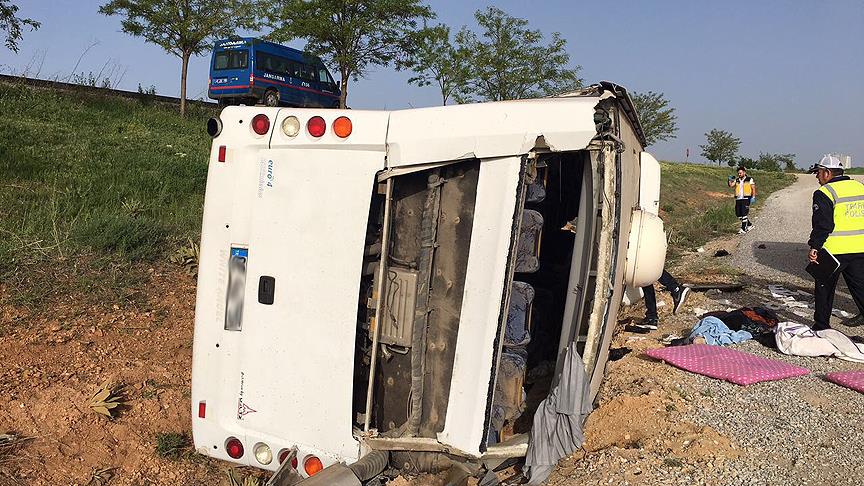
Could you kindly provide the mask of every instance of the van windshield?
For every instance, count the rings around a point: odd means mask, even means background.
[[[246,69],[248,66],[248,50],[231,50],[216,53],[213,70]]]

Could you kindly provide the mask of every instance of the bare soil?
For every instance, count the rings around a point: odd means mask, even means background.
[[[195,281],[176,267],[142,268],[150,277],[142,304],[130,308],[90,306],[79,296],[71,295],[41,304],[38,314],[10,304],[8,290],[0,286],[0,363],[0,433],[14,432],[27,439],[0,457],[0,485],[138,485],[161,484],[182,485],[223,484],[229,465],[197,455],[186,447],[176,460],[162,458],[155,452],[158,433],[179,433],[191,438],[190,387]],[[125,406],[113,420],[95,413],[88,407],[89,400],[105,380],[125,386]]]

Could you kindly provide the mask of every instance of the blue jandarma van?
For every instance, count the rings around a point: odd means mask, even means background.
[[[292,48],[254,38],[239,38],[219,41],[215,43],[211,61],[208,96],[219,101],[220,105],[261,103],[267,106],[287,106],[337,108],[339,104],[340,91],[329,72],[319,58]]]

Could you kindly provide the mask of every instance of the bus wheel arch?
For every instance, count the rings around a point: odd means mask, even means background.
[[[264,105],[270,107],[275,107],[279,106],[280,102],[279,98],[279,94],[277,90],[271,88],[271,89],[266,90],[262,99]]]

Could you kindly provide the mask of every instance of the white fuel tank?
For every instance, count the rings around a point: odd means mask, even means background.
[[[626,285],[632,287],[642,287],[653,283],[659,278],[663,271],[667,248],[666,237],[662,220],[657,216],[647,211],[640,209],[634,209],[631,218],[631,224],[625,268],[624,280]]]

